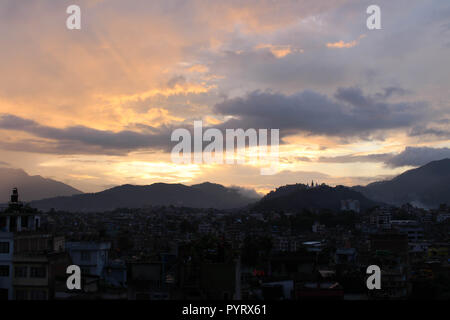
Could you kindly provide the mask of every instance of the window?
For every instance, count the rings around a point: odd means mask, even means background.
[[[0,231],[6,231],[7,224],[7,220],[6,217],[0,217]]]
[[[46,268],[44,267],[31,267],[30,270],[30,277],[33,278],[45,278],[46,276]]]
[[[25,266],[21,266],[19,267],[15,267],[15,278],[26,278],[28,275],[28,268]]]
[[[7,265],[0,265],[0,277],[9,277],[9,266]]]
[[[91,255],[90,251],[81,251],[81,260],[84,261],[90,261],[91,259]]]
[[[21,227],[23,228],[27,228],[28,226],[28,216],[22,216],[21,219]]]
[[[9,242],[0,242],[0,253],[5,254],[6,254],[10,252],[10,246]]]

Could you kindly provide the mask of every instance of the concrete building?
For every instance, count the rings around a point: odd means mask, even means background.
[[[317,221],[316,220],[312,226],[312,232],[315,233],[324,233],[326,230],[326,226],[322,224],[321,224]]]
[[[356,200],[349,199],[345,200],[341,200],[341,211],[353,211],[357,213],[361,212],[360,211],[360,204],[359,200]]]
[[[293,252],[297,251],[299,245],[298,241],[295,237],[281,236],[277,236],[273,238],[273,250],[277,252]]]
[[[14,300],[46,300],[54,298],[55,288],[57,280],[65,283],[66,276],[65,271],[70,262],[70,260],[64,249],[64,237],[58,237],[48,234],[27,232],[25,233],[16,234],[14,238],[15,245],[13,259],[13,265],[14,269],[12,282],[14,291]]]
[[[54,251],[53,244],[53,236],[40,234],[38,231],[40,227],[40,218],[35,210],[22,204],[19,200],[19,194],[17,188],[13,188],[11,199],[6,209],[0,213],[0,297],[6,299],[47,299],[49,295],[48,268],[47,253]]]
[[[109,261],[107,265],[105,266],[104,271],[103,277],[106,281],[108,283],[114,286],[115,287],[125,287],[125,286],[127,282],[127,269],[126,264],[124,261],[120,260],[115,260],[113,261]]]
[[[391,227],[397,230],[401,233],[407,235],[409,244],[410,243],[414,243],[418,242],[423,241],[424,237],[423,227],[419,226],[418,222],[414,220],[391,220]]]
[[[18,232],[35,231],[40,228],[40,216],[36,214],[36,211],[28,207],[24,207],[22,203],[19,200],[19,196],[17,188],[14,188],[11,196],[11,200],[9,204],[9,207],[0,214],[0,232]]]
[[[380,209],[370,216],[370,221],[371,225],[375,226],[380,229],[390,229],[391,227],[391,213],[385,209]]]
[[[66,250],[69,254],[72,260],[73,264],[80,266],[82,274],[89,275],[93,275],[101,277],[103,273],[105,267],[108,263],[108,254],[111,247],[111,242],[66,242],[65,246]]]
[[[7,232],[0,232],[0,300],[12,300],[13,296],[12,276],[13,264],[13,252],[14,244],[13,233]]]
[[[369,295],[371,299],[406,299],[411,292],[411,286],[409,280],[410,275],[408,238],[406,234],[395,232],[391,232],[372,235],[370,236],[370,250],[374,260],[370,262],[381,267],[381,290],[370,290]]]

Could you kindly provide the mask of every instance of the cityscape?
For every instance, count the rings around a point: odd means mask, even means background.
[[[377,205],[363,210],[358,199],[341,199],[338,210],[323,208],[274,209],[262,200],[257,204],[235,209],[193,208],[172,206],[151,206],[140,208],[120,208],[104,212],[71,212],[52,209],[44,212],[21,202],[19,191],[14,187],[9,203],[0,213],[0,290],[2,299],[17,300],[54,300],[249,300],[386,300],[428,299],[447,300],[450,296],[450,207],[444,203],[434,209],[419,208],[407,203],[400,206]],[[67,267],[75,264],[81,268],[81,289],[71,291],[67,285]],[[381,268],[381,289],[368,290],[366,269],[370,264]],[[292,187],[305,195],[339,189],[312,182],[308,184],[298,184]]]
[[[386,304],[414,313],[427,300],[447,308],[450,295],[450,0],[106,0],[0,0],[0,300],[19,317],[26,311],[63,317],[77,311],[86,318],[91,300],[103,319],[106,311],[122,311],[127,318],[142,305],[145,316],[168,318],[173,314],[178,318],[251,316],[284,319],[288,311],[301,318],[309,307],[314,315],[335,317],[338,309],[361,318],[383,310]],[[363,313],[356,312],[356,305],[363,304]]]

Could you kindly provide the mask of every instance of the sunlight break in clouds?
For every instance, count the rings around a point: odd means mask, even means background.
[[[260,44],[255,47],[255,49],[268,49],[274,56],[278,58],[282,58],[290,54],[295,53],[302,53],[305,51],[301,49],[293,48],[288,45],[278,45],[264,44]]]
[[[362,39],[366,37],[366,35],[361,35],[359,38],[359,40],[354,40],[349,42],[345,42],[341,40],[337,42],[332,43],[328,43],[325,45],[329,48],[351,48],[356,46],[357,45],[358,45],[360,39]]]
[[[201,180],[266,190],[288,183],[303,182],[315,177],[324,182],[352,184],[396,174],[426,160],[444,157],[450,145],[450,70],[449,19],[450,5],[449,1],[397,1],[381,0],[377,3],[385,13],[382,30],[368,30],[366,26],[366,4],[356,0],[321,1],[313,0],[148,1],[136,0],[130,3],[119,0],[99,1],[79,0],[77,4],[82,12],[82,30],[67,30],[65,22],[68,3],[64,1],[38,0],[30,2],[3,0],[0,4],[0,67],[1,161],[23,169],[31,174],[38,174],[66,182],[84,191],[99,191],[108,186],[126,183],[146,184],[159,181],[191,183]],[[196,120],[203,120],[206,125],[221,128],[280,128],[280,166],[283,172],[273,177],[259,177],[260,162],[249,159],[246,167],[214,166],[178,167],[170,162],[170,132],[175,127],[187,126]],[[395,156],[388,162],[386,155]]]

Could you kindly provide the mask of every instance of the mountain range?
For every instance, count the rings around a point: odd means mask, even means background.
[[[21,169],[4,168],[0,167],[0,203],[8,202],[12,187],[18,187],[21,200],[28,202],[32,206],[42,210],[49,210],[53,208],[57,210],[78,211],[103,211],[112,210],[120,207],[137,208],[151,206],[169,205],[202,208],[230,209],[244,207],[249,205],[261,209],[281,209],[322,208],[336,210],[340,209],[340,200],[351,199],[360,201],[361,210],[381,203],[397,205],[408,203],[422,207],[436,207],[443,203],[450,204],[450,158],[431,162],[421,167],[407,171],[390,180],[375,182],[364,186],[346,187],[342,186],[332,187],[324,185],[311,188],[302,184],[288,185],[280,187],[269,193],[261,199],[256,193],[236,187],[226,187],[208,182],[194,185],[156,183],[151,185],[138,186],[129,184],[115,187],[96,193],[84,193],[66,184],[39,176],[31,176]]]
[[[450,203],[450,158],[431,162],[421,167],[407,171],[397,176],[391,180],[372,183],[364,187],[360,186],[353,187],[354,190],[360,192],[367,197],[375,201],[380,201],[395,205],[400,205],[406,203],[410,203],[417,206],[430,208],[439,206],[442,203]]]
[[[87,212],[88,211],[106,211],[118,208],[139,208],[153,206],[171,205],[198,208],[205,208],[228,209],[237,208],[245,206],[256,201],[257,199],[243,194],[238,188],[228,188],[221,185],[206,182],[205,183],[189,186],[181,184],[173,184],[157,183],[143,186],[129,185],[124,185],[105,190],[101,192],[95,193],[77,195],[69,197],[59,197],[30,202],[30,205],[41,210],[49,210],[53,208],[58,210]]]
[[[9,201],[9,197],[12,189],[16,187],[19,189],[21,200],[25,201],[29,201],[58,196],[69,196],[83,193],[82,192],[66,184],[50,179],[44,178],[38,175],[34,176],[28,175],[24,170],[5,167],[0,167],[0,203],[4,203]]]

